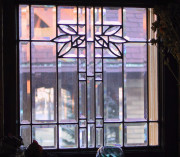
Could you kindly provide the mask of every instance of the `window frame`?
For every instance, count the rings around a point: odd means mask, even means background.
[[[18,107],[19,92],[18,88],[19,83],[18,72],[19,67],[18,66],[18,61],[17,36],[18,32],[17,27],[18,7],[19,3],[23,4],[27,4],[31,3],[31,0],[6,0],[3,4],[3,19],[4,17],[3,24],[4,25],[3,32],[4,36],[3,37],[3,43],[8,43],[12,46],[8,46],[8,44],[4,44],[3,54],[4,66],[4,89],[3,87],[4,95],[4,130],[6,136],[9,133],[11,133],[14,135],[18,135],[19,130],[17,126],[19,126],[17,121],[18,117],[18,111],[19,105]],[[159,64],[158,71],[159,77],[158,81],[159,91],[159,106],[160,136],[160,146],[148,148],[143,147],[139,147],[125,148],[124,149],[126,156],[134,155],[135,156],[142,155],[152,156],[150,155],[159,156],[164,156],[166,152],[170,154],[172,150],[175,155],[177,153],[177,141],[174,137],[177,137],[177,131],[173,131],[164,125],[171,124],[171,120],[175,120],[175,124],[170,125],[178,131],[176,124],[177,120],[174,118],[168,118],[173,116],[174,111],[176,111],[178,106],[175,106],[173,110],[169,111],[171,116],[168,115],[169,106],[173,101],[167,97],[168,93],[172,92],[173,87],[176,89],[173,93],[177,93],[176,91],[178,90],[174,82],[171,84],[172,86],[170,91],[166,90],[171,86],[166,83],[174,80],[170,77],[170,73],[163,65],[163,61],[161,56],[159,56]],[[112,1],[115,3],[108,4],[111,3],[106,0],[103,2],[97,1],[94,5],[100,5],[104,4],[108,6],[112,6],[117,5],[129,7],[131,6],[136,7],[153,7],[156,2],[155,0],[147,3],[143,0],[137,0],[135,3],[130,0],[126,2],[120,2]],[[58,150],[49,150],[50,152],[54,152],[62,154],[62,152],[65,156],[69,156],[73,153],[79,155],[78,153],[84,153],[88,152],[88,154],[94,156],[97,149],[90,151],[87,149],[82,152],[81,150],[74,152],[74,148],[73,150],[67,150],[59,152]],[[51,4],[55,2],[62,6],[62,3],[56,0],[52,1],[48,0],[35,0],[32,4],[43,4],[41,3]],[[88,1],[84,3],[78,0],[77,4],[84,5],[92,5],[92,1]],[[175,94],[173,102],[177,104],[178,100]],[[172,144],[176,144],[175,146],[169,148],[167,144]],[[174,133],[174,136],[171,137],[168,133]],[[68,1],[65,3],[70,5],[72,1]],[[173,66],[177,71],[177,68],[174,64]],[[177,111],[175,116],[177,119]],[[8,57],[10,53],[11,57]],[[8,90],[11,89],[11,91]]]

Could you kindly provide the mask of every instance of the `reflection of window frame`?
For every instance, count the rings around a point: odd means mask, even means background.
[[[14,28],[16,24],[15,20],[15,14],[16,7],[12,1],[13,0],[7,0],[4,4],[4,22],[3,22],[5,27],[3,31],[7,35],[3,37],[4,42],[9,43],[8,45],[4,45],[4,63],[3,63],[5,67],[4,72],[4,84],[5,82],[4,92],[5,98],[4,96],[5,122],[4,129],[6,135],[9,131],[14,134],[18,134],[14,128],[16,128],[16,112],[14,112],[18,107],[17,99],[18,97],[16,89],[18,88],[17,79],[13,79],[17,77],[16,70],[17,61],[13,58],[16,58],[16,47],[15,40],[16,32]],[[165,150],[166,154],[172,155],[177,153],[177,147],[176,149],[177,143],[177,129],[176,125],[177,119],[176,113],[177,115],[177,87],[174,82],[166,68],[165,67],[166,85],[162,86],[162,84],[159,85],[160,87],[166,87],[166,90],[162,91],[160,88],[160,98],[164,100],[162,105],[165,109],[165,111],[161,112],[160,116],[165,118],[161,124],[160,128],[164,133],[161,138],[163,147],[167,149]],[[152,156],[152,154],[155,156],[163,156],[161,152],[165,152],[161,149],[152,149],[147,152],[140,151],[147,148],[140,149],[142,148],[130,148],[126,150],[127,156],[131,156],[133,151],[133,156],[138,156],[139,153],[148,156]],[[152,2],[138,3],[127,3],[123,5],[134,6],[132,5],[139,6],[153,6],[154,3]],[[159,73],[162,82],[162,70],[163,66],[160,62],[160,71]],[[164,92],[167,96],[166,98],[162,97]],[[9,54],[11,54],[12,59],[9,58]],[[10,95],[11,99],[7,99]],[[170,145],[173,143],[175,146]],[[175,68],[174,64],[172,68]],[[164,139],[166,134],[166,140]],[[172,104],[174,105],[172,109]],[[13,104],[17,104],[17,106],[15,105]],[[89,155],[93,153],[89,153]],[[157,150],[159,151],[152,151]],[[162,102],[162,100],[159,101]],[[11,108],[11,110],[8,109]],[[163,125],[166,124],[166,126]]]

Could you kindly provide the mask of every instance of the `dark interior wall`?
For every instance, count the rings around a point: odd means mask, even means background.
[[[17,55],[16,26],[17,22],[16,21],[16,6],[15,1],[17,0],[3,0],[3,51],[3,66],[4,82],[3,86],[4,92],[4,118],[5,116],[4,123],[4,133],[5,135],[9,134],[16,135],[17,131],[16,130],[16,122],[17,110],[16,106],[18,105],[17,102],[17,77],[16,73],[17,67]]]
[[[170,156],[177,156],[178,144],[178,132],[179,134],[178,125],[178,115],[179,117],[178,108],[179,106],[178,101],[179,97],[178,99],[178,83],[176,79],[175,79],[167,66],[164,66],[164,70],[163,79],[164,80],[163,85],[163,105],[162,103],[163,113],[162,111],[163,117],[162,121],[163,135],[164,140],[163,143],[165,144],[164,147],[166,154],[167,157]],[[175,75],[178,76],[178,66],[176,62],[172,56],[169,56],[170,61],[170,65]]]
[[[1,0],[0,2],[0,137],[3,136],[3,112],[4,111],[3,108],[3,5]]]

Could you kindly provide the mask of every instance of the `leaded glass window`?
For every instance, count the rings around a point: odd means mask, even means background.
[[[25,145],[30,144],[34,138],[45,148],[55,149],[88,148],[97,148],[104,145],[120,145],[125,147],[132,146],[155,146],[159,145],[158,126],[159,128],[158,115],[157,71],[157,47],[150,45],[150,38],[154,35],[150,29],[154,17],[152,13],[152,9],[144,8],[76,6],[34,5],[19,5],[19,79],[20,84],[19,88],[20,120],[20,135],[23,137]]]

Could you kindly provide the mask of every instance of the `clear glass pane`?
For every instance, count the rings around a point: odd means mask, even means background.
[[[94,78],[92,77],[88,77],[87,80],[87,101],[88,105],[87,103],[88,107],[88,122],[94,122],[95,118],[95,107],[94,92],[95,92],[94,89]]]
[[[125,120],[128,121],[143,121],[147,119],[147,45],[143,43],[143,44],[137,43],[139,44],[130,43],[132,44],[125,44],[124,49],[125,53],[124,64],[124,92],[125,114]]]
[[[102,35],[102,27],[100,26],[95,26],[95,35]]]
[[[86,87],[86,82],[84,81],[80,81],[79,84],[79,117],[82,118],[86,118],[86,102],[87,98]]]
[[[105,121],[114,122],[118,121],[122,121],[122,86],[123,88],[122,79],[122,60],[120,59],[104,59],[104,79],[104,115]]]
[[[105,48],[103,50],[103,57],[112,58],[110,57],[115,58],[118,57],[112,53],[109,49]]]
[[[157,38],[156,35],[156,31],[154,34],[154,31],[150,28],[152,27],[152,23],[156,21],[157,20],[157,16],[153,13],[153,8],[148,8],[148,38],[149,42],[152,38],[156,39]]]
[[[148,47],[148,81],[149,87],[148,85],[149,95],[149,120],[157,121],[158,119],[158,59],[157,46],[149,44]]]
[[[60,122],[72,123],[77,121],[78,115],[78,83],[77,64],[77,59],[63,59],[63,58],[58,60],[58,87],[59,105],[59,118]]]
[[[94,74],[94,43],[92,42],[88,42],[87,45],[87,76],[93,76]]]
[[[104,7],[103,10],[103,22],[104,24],[113,25],[121,25],[122,23],[122,9],[118,7]]]
[[[147,146],[147,124],[145,123],[128,123],[126,124],[125,125],[125,130],[124,128],[125,134],[124,132],[125,142],[125,146]]]
[[[78,28],[78,33],[81,35],[85,35],[85,25],[79,25]]]
[[[81,24],[85,24],[85,7],[78,7],[78,23]]]
[[[95,51],[95,57],[102,57],[102,48],[96,48]]]
[[[96,81],[96,83],[95,87],[96,93],[95,92],[96,96],[96,118],[102,118],[103,116],[103,83],[99,81]]]
[[[76,24],[77,22],[77,7],[69,6],[59,6],[58,9],[58,24]]]
[[[95,71],[98,72],[102,72],[102,59],[96,59],[95,62]]]
[[[19,45],[19,79],[20,83],[19,87],[20,101],[20,120],[21,124],[27,124],[31,122],[31,91],[30,74],[30,43],[28,42],[20,42]]]
[[[95,7],[95,24],[101,24],[102,22],[102,12],[101,7]]]
[[[82,128],[80,129],[79,130],[80,144],[80,148],[86,148],[86,141],[87,137],[86,132],[86,128]]]
[[[79,73],[79,80],[86,80],[86,73]]]
[[[19,8],[19,37],[21,40],[25,39],[29,39],[29,33],[30,35],[29,30],[29,26],[30,28],[29,21],[29,5],[20,5]]]
[[[20,126],[20,136],[22,137],[24,145],[25,146],[27,147],[28,146],[31,144],[31,126],[29,125],[23,125],[25,126]]]
[[[103,127],[103,120],[99,119],[97,119],[96,122],[96,127]]]
[[[79,72],[86,72],[86,59],[82,58],[80,58],[79,61]]]
[[[68,57],[68,58],[71,58],[71,57],[77,57],[77,49],[76,48],[71,48],[71,46],[69,46],[70,50],[69,52],[65,52],[65,51],[64,52],[67,53],[63,55],[63,57]],[[63,51],[63,50],[62,50]]]
[[[59,147],[63,149],[70,148],[77,148],[78,146],[78,126],[76,125],[60,125],[59,128]]]
[[[95,146],[95,128],[94,124],[88,124],[88,148],[94,148]]]
[[[32,126],[32,139],[37,141],[42,147],[43,145],[43,148],[57,148],[57,127],[54,125],[35,125],[37,126]]]
[[[81,58],[86,57],[86,49],[84,48],[79,48],[79,57],[83,57]]]
[[[96,147],[98,148],[102,146],[103,146],[103,128],[96,128]]]
[[[52,121],[50,122],[56,122],[56,89],[57,91],[56,84],[56,46],[54,43],[48,42],[32,42],[31,50],[32,68],[32,94],[33,116],[33,122],[35,123],[42,122],[40,123]]]
[[[146,8],[124,8],[123,12],[124,18],[124,29],[123,34],[124,32],[124,36],[127,40],[136,41],[145,41],[147,38],[147,31],[146,13]]]
[[[87,41],[93,41],[94,39],[94,27],[93,29],[94,25],[94,19],[93,14],[94,16],[93,11],[94,13],[94,8],[92,7],[87,7],[86,10],[86,27]]]
[[[102,80],[102,76],[103,78],[102,73],[96,73],[95,76],[95,80]]]
[[[79,126],[82,127],[86,127],[86,120],[79,120]]]
[[[33,5],[31,8],[31,35],[32,39],[39,40],[39,39],[44,40],[49,40],[53,39],[56,35],[56,8],[55,6],[45,5],[47,6],[39,5]]]
[[[159,142],[158,133],[158,123],[149,123],[149,145],[153,146],[157,146],[159,144],[158,140]]]
[[[122,146],[123,141],[123,137],[122,135],[123,133],[122,124],[118,123],[112,123],[114,124],[107,123],[109,124],[104,124],[104,138],[105,146]]]

